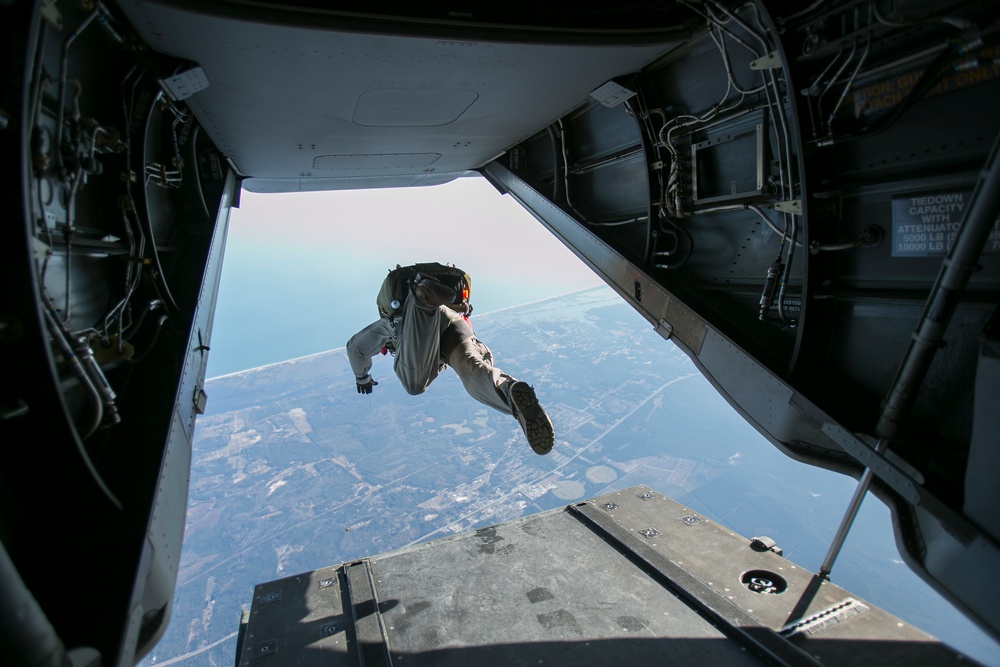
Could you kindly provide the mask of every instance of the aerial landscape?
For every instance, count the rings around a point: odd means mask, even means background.
[[[548,457],[532,453],[515,421],[469,399],[455,374],[446,371],[423,396],[408,396],[394,379],[389,355],[377,360],[371,372],[379,384],[371,396],[358,395],[343,348],[215,378],[207,382],[208,410],[197,422],[185,539],[171,625],[143,664],[233,664],[240,613],[249,607],[256,584],[480,528],[642,483],[747,537],[765,535],[775,539],[789,560],[816,571],[856,483],[849,477],[800,464],[781,454],[730,408],[682,352],[660,336],[608,288],[592,288],[563,297],[473,317],[473,324],[505,371],[534,385],[556,428],[556,447]],[[988,664],[992,642],[909,570],[894,547],[887,507],[870,496],[833,573],[832,581]]]

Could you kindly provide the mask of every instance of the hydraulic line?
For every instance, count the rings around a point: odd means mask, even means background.
[[[65,326],[55,314],[55,310],[46,297],[46,304],[44,310],[50,334],[58,346],[63,357],[69,368],[77,378],[90,399],[93,407],[93,417],[89,425],[81,435],[82,439],[86,439],[96,431],[103,419],[103,402],[99,392],[93,383],[86,369],[81,365],[69,340]]]
[[[109,501],[118,509],[122,510],[122,504],[106,485],[91,460],[89,455],[83,445],[83,440],[94,433],[103,419],[103,403],[100,393],[91,380],[86,369],[77,360],[72,346],[69,341],[69,334],[65,327],[54,314],[54,307],[48,297],[43,294],[44,304],[44,310],[52,338],[56,343],[70,367],[90,396],[95,410],[95,417],[88,432],[81,437],[73,437],[78,453],[93,481]]]
[[[561,118],[557,120],[559,127],[559,135],[561,142],[561,149],[563,161],[564,197],[567,205],[582,223],[589,224],[589,222],[583,214],[575,208],[570,199],[569,176],[568,152],[566,146],[565,129]]]
[[[832,89],[836,82],[841,76],[855,56],[857,49],[857,40],[854,40],[846,60],[840,66],[836,72],[832,77],[819,96],[817,103],[817,112],[820,117],[820,123],[823,120],[822,115],[823,100],[827,93]],[[829,132],[829,121],[828,124],[828,134]],[[832,118],[832,114],[829,116]]]
[[[805,92],[807,99],[807,104],[810,114],[810,118],[812,126],[812,132],[814,140],[818,137],[817,126],[817,121],[813,113],[812,97],[815,97],[820,85],[824,78],[838,60],[843,52],[845,47],[843,44],[837,54],[833,58]]]
[[[852,87],[869,54],[871,43],[871,32],[868,31],[865,49],[860,58],[851,76],[845,85],[842,91],[837,103],[829,115],[827,121],[827,127],[830,128],[835,117],[838,111]]]
[[[552,201],[557,203],[558,197],[558,144],[555,132],[551,124],[547,126],[548,135],[549,135],[552,147],[553,171],[553,180]]]

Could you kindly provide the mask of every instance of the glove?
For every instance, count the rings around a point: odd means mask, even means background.
[[[357,390],[359,394],[371,394],[374,386],[378,384],[371,376],[366,374],[364,377],[356,380]]]

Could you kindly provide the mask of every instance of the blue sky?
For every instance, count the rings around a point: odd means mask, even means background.
[[[469,272],[473,280],[472,302],[477,313],[486,313],[604,284],[596,275],[508,195],[500,195],[485,179],[471,176],[438,186],[402,189],[282,194],[242,193],[241,208],[233,210],[209,357],[208,378],[342,347],[354,332],[376,319],[375,297],[387,270],[399,264],[427,261],[451,262]]]

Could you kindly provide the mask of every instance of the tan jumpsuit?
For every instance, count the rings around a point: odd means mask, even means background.
[[[451,366],[458,375],[470,396],[488,406],[505,414],[513,414],[509,405],[510,387],[516,380],[493,366],[493,357],[488,347],[476,338],[468,321],[460,314],[445,306],[429,307],[421,304],[411,295],[404,303],[402,316],[393,319],[381,318],[355,334],[347,343],[347,355],[356,378],[360,379],[367,375],[372,365],[372,358],[391,342],[395,347],[394,371],[407,392],[412,395],[422,394],[446,365]]]

